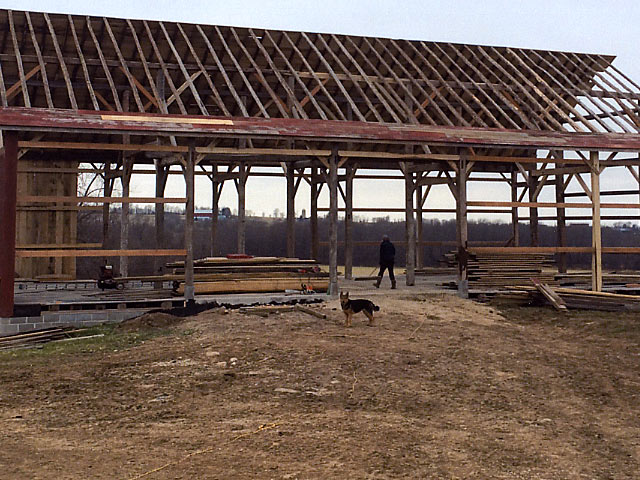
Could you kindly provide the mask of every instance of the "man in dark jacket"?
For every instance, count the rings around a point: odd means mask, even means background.
[[[379,288],[385,270],[388,269],[390,278],[392,285],[392,289],[396,289],[396,282],[393,269],[395,258],[395,248],[387,235],[384,235],[380,246],[380,257],[379,261],[380,265],[380,270],[374,287]]]

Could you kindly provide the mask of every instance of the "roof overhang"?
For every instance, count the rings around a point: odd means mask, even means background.
[[[120,134],[192,137],[230,137],[309,140],[346,143],[421,144],[433,146],[511,148],[601,151],[640,151],[640,134],[554,132],[530,130],[517,130],[417,125],[293,119],[270,119],[235,117],[215,117],[85,111],[57,110],[16,107],[0,108],[0,129],[22,132],[53,132],[61,134],[90,133],[112,135]]]

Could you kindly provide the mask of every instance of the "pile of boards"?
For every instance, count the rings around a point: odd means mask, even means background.
[[[548,285],[543,284],[535,286],[517,286],[510,292],[501,293],[497,298],[502,301],[504,294],[506,299],[512,301],[518,296],[522,303],[535,303],[540,304],[549,303],[559,310],[570,309],[580,309],[616,312],[635,311],[640,311],[640,296],[627,295],[568,288],[552,287]]]
[[[631,289],[635,290],[640,288],[640,274],[631,272],[608,272],[603,274],[603,284],[614,290],[618,290]],[[592,275],[591,271],[578,271],[580,272],[561,273],[554,275],[558,285],[563,286],[589,289],[592,282]]]
[[[470,290],[499,290],[511,287],[515,285],[527,285],[531,284],[531,278],[535,278],[546,284],[555,284],[554,275],[558,271],[554,271],[554,254],[540,253],[479,253],[470,251],[468,261],[468,285]],[[453,252],[446,255],[449,264],[457,265],[457,252]],[[452,286],[457,288],[457,284]]]
[[[225,257],[209,257],[194,261],[194,286],[196,294],[251,293],[281,292],[291,290],[302,292],[326,292],[329,284],[329,274],[322,271],[316,260],[278,257],[260,257],[240,256],[231,258]],[[180,295],[184,294],[184,262],[173,262],[165,265],[172,270],[173,278],[183,277],[174,281],[174,292]]]

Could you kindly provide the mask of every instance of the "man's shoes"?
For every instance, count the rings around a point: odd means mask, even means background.
[[[392,280],[392,284],[391,289],[396,289],[396,280]]]
[[[376,281],[373,285],[377,288],[379,288],[382,280],[382,277],[378,276]]]

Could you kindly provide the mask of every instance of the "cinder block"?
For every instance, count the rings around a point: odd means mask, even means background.
[[[0,324],[0,336],[4,336],[13,335],[19,333],[19,326],[16,324],[11,325],[9,324]]]
[[[7,319],[9,324],[21,324],[26,323],[29,321],[29,317],[17,317],[13,318]]]
[[[19,333],[28,332],[35,330],[38,328],[42,328],[41,326],[37,328],[36,324],[32,323],[26,323],[17,325],[18,327],[18,331]]]

